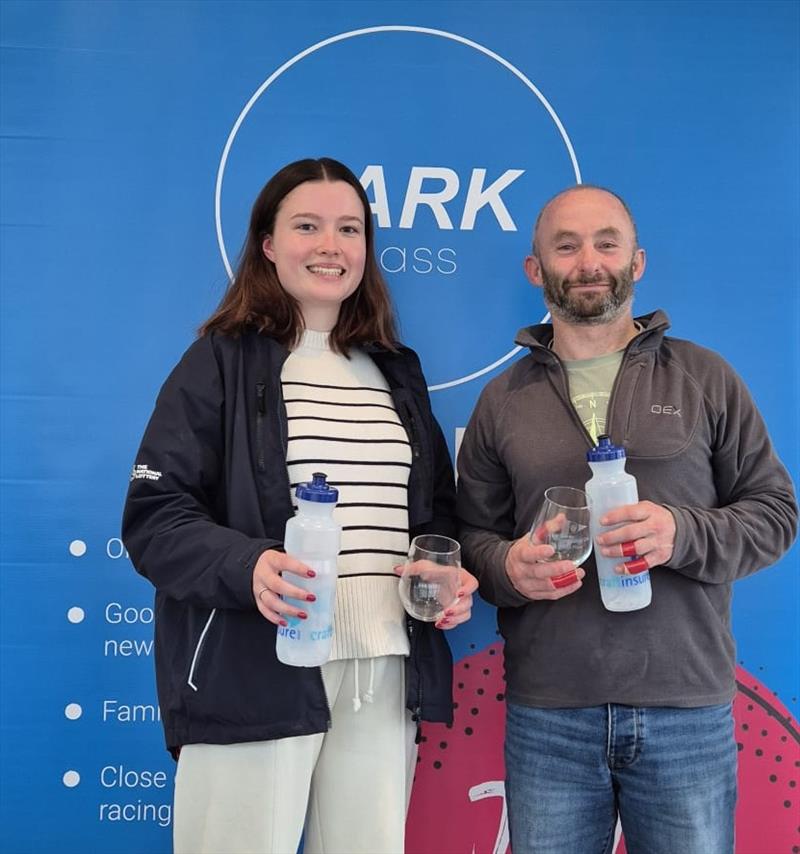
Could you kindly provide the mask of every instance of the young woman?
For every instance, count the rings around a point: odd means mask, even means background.
[[[295,852],[305,831],[305,852],[402,852],[405,814],[415,760],[414,737],[418,721],[451,721],[452,658],[442,631],[469,619],[476,580],[463,569],[458,599],[435,626],[407,618],[399,601],[394,566],[402,562],[411,537],[423,532],[453,534],[454,483],[447,447],[432,413],[417,355],[398,343],[389,297],[374,254],[372,221],[368,198],[354,174],[339,162],[327,158],[290,163],[270,180],[256,199],[238,271],[224,299],[163,386],[134,465],[123,523],[123,538],[136,568],[156,586],[156,660],[159,701],[168,747],[178,759],[174,816],[175,852]],[[307,613],[284,600],[309,598],[292,580],[310,570],[281,549],[286,521],[293,515],[293,488],[321,470],[340,492],[335,517],[343,527],[332,657],[321,669],[281,665],[275,654],[276,626]]]

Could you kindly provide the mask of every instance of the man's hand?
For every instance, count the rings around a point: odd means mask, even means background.
[[[621,525],[620,527],[596,537],[597,545],[604,556],[612,558],[634,558],[616,565],[615,570],[618,574],[636,574],[668,562],[673,554],[676,530],[675,520],[669,509],[649,501],[641,501],[636,504],[623,506],[610,511],[599,520],[602,526]]]
[[[554,553],[553,546],[532,543],[526,534],[514,543],[507,554],[505,568],[512,585],[521,594],[530,600],[554,600],[562,598],[573,593],[581,587],[585,571],[570,561],[556,561],[548,562]]]

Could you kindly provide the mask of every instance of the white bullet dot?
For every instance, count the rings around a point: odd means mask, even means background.
[[[71,788],[77,786],[80,782],[80,774],[76,771],[70,770],[65,772],[62,778],[63,784],[67,787]]]
[[[81,557],[86,553],[87,549],[86,543],[81,540],[77,539],[70,542],[69,546],[69,550],[70,554],[76,557]]]
[[[81,622],[84,620],[85,616],[84,610],[81,608],[76,606],[69,609],[67,613],[67,619],[72,623],[76,624]]]
[[[82,714],[82,708],[79,704],[75,703],[69,703],[65,708],[64,713],[66,717],[70,720],[76,720],[80,718]]]

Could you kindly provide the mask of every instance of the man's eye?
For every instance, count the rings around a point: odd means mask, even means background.
[[[573,244],[560,244],[555,248],[560,252],[566,252],[573,251],[575,247]]]
[[[606,250],[612,250],[617,248],[617,244],[611,241],[607,241],[600,244],[600,248]]]

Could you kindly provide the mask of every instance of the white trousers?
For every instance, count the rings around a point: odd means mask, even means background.
[[[304,830],[304,854],[403,854],[405,819],[416,760],[415,727],[405,707],[404,657],[388,656],[374,659],[334,661],[323,666],[322,675],[332,715],[332,728],[327,733],[229,745],[195,744],[182,747],[176,773],[173,835],[175,854],[295,854]],[[371,684],[373,701],[355,702]]]

